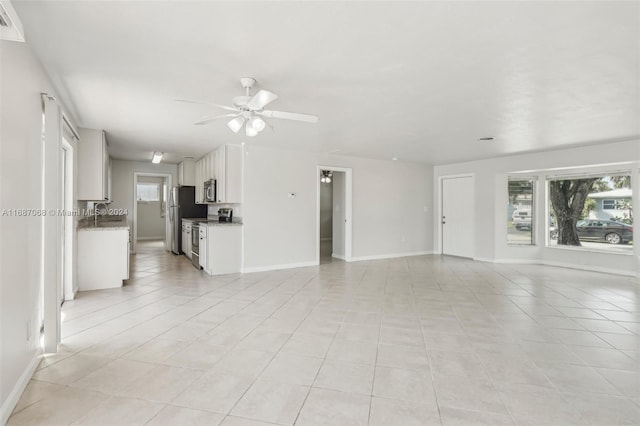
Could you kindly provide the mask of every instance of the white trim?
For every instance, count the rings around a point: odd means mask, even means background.
[[[542,265],[542,263],[535,259],[502,259],[480,258],[473,258],[474,261],[489,263],[504,264],[517,264],[538,265]]]
[[[347,263],[352,261],[353,234],[353,169],[349,167],[328,166],[316,165],[315,179],[317,187],[316,208],[316,236],[315,240],[316,256],[316,265],[320,264],[320,187],[321,183],[319,177],[322,170],[328,170],[336,172],[345,172],[345,221],[344,244],[345,252],[344,259]]]
[[[243,268],[241,272],[244,273],[250,273],[270,271],[288,269],[300,268],[314,266],[318,266],[318,262],[309,261],[311,262],[303,262],[277,265],[273,265],[258,267]]]
[[[137,206],[138,202],[137,197],[137,189],[138,177],[159,177],[167,179],[168,185],[168,193],[172,190],[173,185],[171,173],[138,172],[134,170],[133,175],[133,211],[131,237],[132,254],[136,254],[137,250]],[[170,227],[169,213],[170,205],[169,200],[164,200],[165,206],[165,245],[171,252],[171,240],[173,237],[173,233]],[[168,195],[167,198],[171,198]]]
[[[73,269],[74,263],[73,252],[77,239],[76,231],[74,228],[74,216],[65,216],[60,219],[64,222],[64,234],[61,235],[64,241],[64,265],[61,266],[64,270],[64,282],[62,282],[62,293],[65,300],[72,300],[76,297],[74,289],[78,286],[74,279]],[[74,197],[74,169],[76,166],[74,162],[74,148],[62,135],[61,142],[62,156],[64,156],[65,168],[60,170],[60,177],[64,176],[64,182],[66,186],[63,186],[59,189],[64,193],[64,197],[65,204],[59,207],[68,211],[72,211],[76,201]]]
[[[409,257],[426,255],[430,255],[434,254],[433,251],[420,251],[416,252],[397,253],[374,255],[353,257],[352,262],[373,260],[390,259],[394,258]]]
[[[558,267],[610,274],[625,276],[640,277],[640,272],[629,271],[602,267],[585,264],[574,264],[563,262],[558,262],[545,260],[527,259],[501,259],[479,258],[472,258],[475,261],[498,264],[511,264],[536,265]]]
[[[9,417],[15,408],[39,364],[41,356],[40,350],[38,350],[23,372],[0,408],[0,425],[5,425]]]
[[[332,237],[324,237],[320,238],[320,241],[331,241],[332,239]]]
[[[341,260],[345,260],[345,256],[343,255],[338,254],[334,253],[332,253],[331,256],[332,258],[336,258]]]
[[[637,276],[638,273],[631,271],[594,266],[586,264],[573,264],[562,262],[557,262],[544,260],[542,264],[547,266],[562,267],[566,268],[597,272],[617,275],[628,276]]]

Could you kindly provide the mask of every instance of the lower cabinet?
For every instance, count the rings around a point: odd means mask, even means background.
[[[205,272],[211,275],[218,275],[241,272],[242,264],[242,225],[217,224],[207,224],[206,255],[207,259]]]
[[[123,280],[129,279],[129,230],[125,228],[111,229],[106,228],[100,229],[78,229],[78,289],[82,291],[122,287]]]

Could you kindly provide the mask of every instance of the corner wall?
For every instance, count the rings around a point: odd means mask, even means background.
[[[537,218],[545,218],[544,187],[545,175],[558,173],[552,170],[574,170],[577,174],[582,169],[594,168],[600,166],[604,170],[632,169],[632,187],[635,194],[633,200],[635,210],[640,209],[640,141],[632,141],[595,145],[569,149],[525,154],[464,163],[438,166],[434,167],[434,204],[438,211],[440,203],[439,179],[444,176],[471,173],[475,174],[475,196],[476,210],[474,259],[493,262],[536,263],[573,267],[632,275],[640,274],[640,244],[634,244],[633,255],[625,255],[546,247],[545,227],[538,225],[535,236],[537,242],[536,246],[507,246],[507,232],[505,210],[508,203],[507,182],[510,173],[529,171],[528,175],[538,176],[535,211]],[[434,243],[436,253],[440,251],[440,222],[434,219],[433,228],[436,239]]]
[[[244,270],[254,270],[307,265],[316,263],[317,230],[316,226],[317,204],[317,165],[353,168],[353,260],[408,254],[421,254],[433,251],[432,212],[433,167],[412,163],[372,160],[352,157],[323,155],[305,152],[270,148],[245,144],[243,221],[244,233]],[[295,198],[289,198],[288,193],[296,193]]]
[[[1,413],[0,424],[5,421],[13,409],[37,364],[41,352],[40,339],[41,305],[43,296],[41,287],[43,222],[40,216],[9,216],[1,215],[0,220],[0,401]],[[41,209],[43,186],[43,151],[42,130],[43,114],[41,92],[53,95],[55,92],[42,66],[27,44],[1,40],[0,45],[0,209]]]

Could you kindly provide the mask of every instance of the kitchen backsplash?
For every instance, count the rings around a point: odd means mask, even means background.
[[[242,216],[242,207],[241,209],[242,204],[224,204],[208,204],[208,210],[207,214],[209,219],[217,219],[218,215],[218,209],[223,208],[233,208],[233,214],[234,220],[236,217],[241,218]]]

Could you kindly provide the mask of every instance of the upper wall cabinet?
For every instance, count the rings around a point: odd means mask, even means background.
[[[107,145],[105,132],[101,130],[88,129],[78,128],[80,139],[78,146],[78,200],[110,202],[110,159],[107,150]]]
[[[240,145],[224,145],[211,152],[197,162],[195,167],[196,187],[196,202],[203,203],[203,183],[208,180],[212,179],[216,180],[217,203],[241,203],[243,196],[242,184],[243,168],[243,147]]]
[[[196,180],[195,176],[196,164],[195,160],[186,159],[178,164],[178,185],[189,186],[196,186]]]
[[[217,181],[217,193],[218,203],[242,203],[243,199],[243,187],[242,183],[243,169],[243,147],[240,145],[225,145],[215,150],[214,167],[215,178]]]

